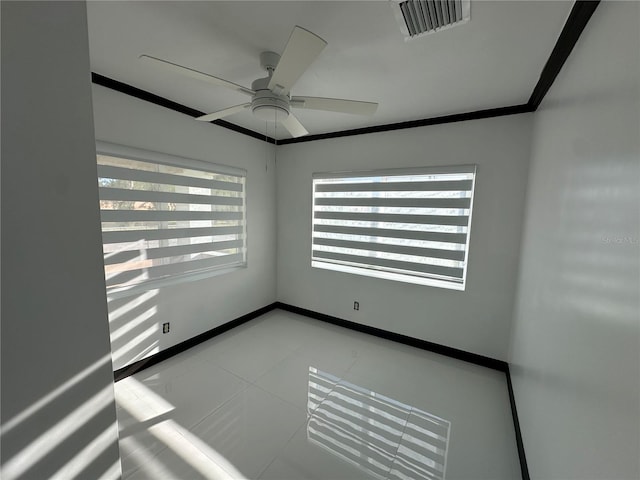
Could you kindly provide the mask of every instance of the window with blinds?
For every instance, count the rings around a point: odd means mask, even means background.
[[[122,147],[99,145],[97,160],[106,285],[111,290],[143,284],[153,285],[171,283],[180,279],[205,277],[217,270],[245,266],[246,260],[245,171],[161,154]]]
[[[320,268],[393,280],[460,290],[464,290],[465,283],[476,167],[472,165],[363,172],[313,174],[313,213],[312,266]]]

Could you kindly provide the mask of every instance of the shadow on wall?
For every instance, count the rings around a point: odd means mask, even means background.
[[[161,351],[158,336],[161,332],[161,327],[157,321],[158,307],[157,303],[159,292],[158,288],[131,294],[107,294],[109,323],[113,369],[116,370]],[[106,285],[126,285],[149,279],[146,250],[143,241],[126,244],[120,248],[104,253]]]
[[[67,480],[71,478],[100,478],[106,480],[120,478],[121,469],[119,460],[113,463],[113,458],[118,457],[117,424],[113,420],[113,383],[99,383],[96,379],[110,378],[102,372],[96,374],[99,370],[112,367],[110,355],[106,355],[62,384],[6,422],[1,427],[0,440],[2,444],[2,465],[0,469],[0,477],[4,480],[47,478],[59,480]]]
[[[158,337],[161,332],[161,326],[157,320],[158,307],[157,303],[159,291],[155,289],[146,291],[133,295],[120,298],[107,297],[108,301],[109,323],[114,371],[158,352],[160,348]]]

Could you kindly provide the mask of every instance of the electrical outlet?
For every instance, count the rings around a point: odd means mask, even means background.
[[[358,311],[360,307],[359,303],[358,301],[354,301],[354,307],[353,305],[354,310]]]
[[[163,323],[162,330],[163,334],[169,333],[170,329],[170,324],[168,321],[167,323]]]

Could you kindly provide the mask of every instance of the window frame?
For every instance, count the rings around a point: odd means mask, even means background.
[[[128,296],[136,293],[222,275],[247,268],[248,264],[249,241],[248,236],[248,177],[246,169],[235,167],[184,157],[97,140],[96,145],[96,168],[98,167],[97,158],[101,155],[119,158],[126,160],[138,161],[211,173],[243,177],[243,215],[242,224],[243,250],[241,262],[228,265],[214,266],[190,272],[180,272],[157,278],[153,278],[129,285],[107,286],[106,290],[109,298],[116,298]],[[101,216],[100,233],[103,234]],[[100,178],[99,173],[96,178]]]
[[[312,200],[311,231],[311,267],[315,268],[352,274],[368,277],[447,289],[457,291],[466,291],[467,277],[471,231],[477,174],[477,164],[463,164],[458,165],[431,166],[353,171],[316,172],[312,174],[311,196]],[[422,175],[440,175],[454,174],[472,174],[470,193],[469,209],[466,237],[463,251],[465,252],[463,261],[461,281],[457,281],[433,274],[412,275],[405,273],[396,273],[379,266],[375,268],[334,263],[314,257],[316,214],[316,180],[337,179],[359,179],[365,177],[384,177]]]

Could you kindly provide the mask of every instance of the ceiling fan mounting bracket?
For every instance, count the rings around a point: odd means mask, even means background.
[[[280,55],[274,52],[269,51],[265,51],[260,54],[260,63],[262,68],[269,72],[269,77],[273,72],[278,64],[280,59]]]

